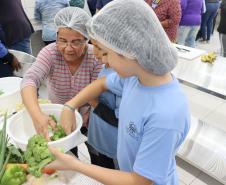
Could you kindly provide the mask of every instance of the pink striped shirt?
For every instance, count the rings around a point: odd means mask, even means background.
[[[21,89],[27,86],[33,86],[37,88],[40,86],[41,82],[47,79],[47,86],[49,99],[53,103],[63,104],[71,99],[86,86],[92,82],[93,80],[97,79],[98,74],[102,67],[102,64],[96,60],[92,49],[92,45],[88,45],[87,52],[80,66],[73,76],[70,71],[68,66],[64,60],[62,54],[57,50],[55,42],[43,48],[37,56],[36,60],[26,73],[23,78]]]

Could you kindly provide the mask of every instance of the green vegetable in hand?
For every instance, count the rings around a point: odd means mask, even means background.
[[[0,96],[5,93],[4,92],[3,90],[0,90]]]
[[[3,185],[22,185],[25,181],[26,183],[27,178],[26,177],[26,173],[23,168],[17,165],[13,165],[6,169],[6,170],[3,176],[0,184]]]
[[[56,124],[57,122],[57,120],[55,116],[51,114],[49,116]]]
[[[33,137],[29,139],[28,143],[27,148],[24,154],[25,159],[28,164],[28,172],[32,174],[32,175],[36,177],[40,177],[42,174],[42,168],[55,159],[48,149],[48,144],[46,140],[43,136],[39,135],[34,135]]]
[[[54,132],[53,133],[53,136],[50,137],[51,141],[55,141],[66,136],[66,134],[62,126],[58,124],[59,125],[56,125],[56,127],[53,131],[51,127],[49,127],[50,131]],[[55,116],[51,114],[48,116],[56,123],[57,123],[57,120]]]
[[[57,125],[55,130],[53,132],[53,136],[50,137],[51,141],[55,141],[66,136],[66,134],[62,126],[61,125]]]

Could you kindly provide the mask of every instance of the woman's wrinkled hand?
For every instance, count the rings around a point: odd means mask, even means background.
[[[43,113],[41,113],[42,114],[38,115],[38,117],[33,119],[34,126],[35,128],[37,133],[44,136],[49,142],[50,140],[48,133],[48,125],[50,125],[53,130],[54,130],[57,123],[53,122],[55,121],[47,115]]]

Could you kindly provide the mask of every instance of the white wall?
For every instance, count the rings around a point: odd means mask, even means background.
[[[35,0],[21,0],[23,7],[25,11],[25,12],[33,25],[34,29],[35,29],[35,33],[32,34],[31,39],[32,54],[35,56],[37,56],[38,53],[43,46],[44,48],[44,43],[42,42],[41,35],[41,28],[39,24],[37,27],[37,22],[34,21],[34,12]]]
[[[34,12],[35,0],[21,0],[22,2],[22,4],[26,13],[29,18],[29,19],[33,19],[34,17]]]

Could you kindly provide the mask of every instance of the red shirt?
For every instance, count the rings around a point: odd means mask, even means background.
[[[168,28],[164,28],[170,40],[173,42],[176,40],[177,32],[178,27],[180,22],[181,16],[181,10],[180,1],[178,0],[160,0],[160,2],[155,6],[157,7],[153,6],[153,9],[157,16],[160,21],[161,22],[167,19],[168,19],[169,25],[169,27]],[[154,0],[146,0],[146,1],[152,8],[152,4]]]

